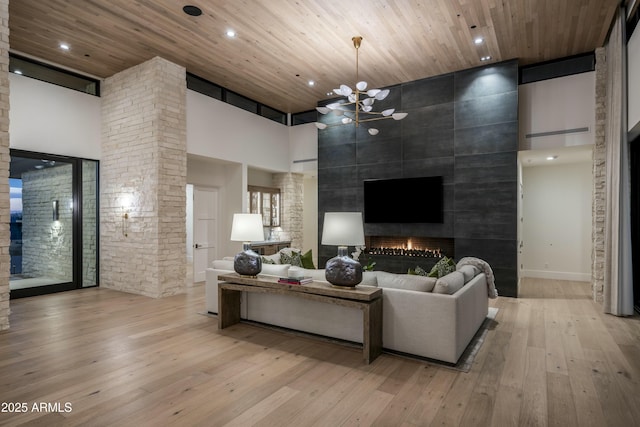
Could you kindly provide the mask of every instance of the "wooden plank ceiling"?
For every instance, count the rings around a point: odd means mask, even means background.
[[[354,86],[356,52],[351,41],[352,36],[361,35],[363,40],[359,53],[360,79],[368,81],[370,86],[386,86],[482,65],[481,57],[490,55],[493,62],[519,58],[521,66],[595,50],[604,43],[619,0],[262,0],[212,1],[208,0],[11,0],[9,4],[10,47],[12,52],[25,54],[103,79],[158,55],[186,67],[187,71],[284,112],[298,112],[313,109],[318,101],[342,82]],[[188,4],[196,5],[204,11],[200,17],[187,16],[181,8]],[[229,29],[235,30],[238,36],[231,40],[224,33]],[[65,52],[58,47],[62,41],[72,48]],[[484,44],[474,45],[475,37],[484,37]],[[314,88],[306,84],[310,79],[316,82]]]

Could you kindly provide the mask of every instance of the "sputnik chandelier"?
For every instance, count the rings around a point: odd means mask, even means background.
[[[346,97],[346,102],[337,102],[329,104],[325,106],[316,107],[317,111],[322,114],[326,114],[331,112],[339,116],[343,116],[340,122],[334,125],[329,125],[319,122],[314,123],[318,129],[324,129],[329,127],[354,123],[357,128],[360,124],[386,119],[403,120],[409,113],[395,112],[395,109],[387,109],[380,112],[373,111],[373,105],[376,100],[380,101],[386,98],[389,94],[390,90],[371,89],[367,90],[368,84],[364,81],[359,81],[358,74],[358,50],[362,41],[362,36],[356,36],[352,38],[353,44],[356,50],[356,86],[354,91],[349,86],[342,84],[340,87],[333,90],[334,94]],[[368,128],[368,134],[373,135],[379,134],[379,130],[375,128]]]

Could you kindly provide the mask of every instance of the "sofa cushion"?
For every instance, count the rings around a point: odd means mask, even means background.
[[[477,267],[470,265],[464,265],[457,269],[457,271],[460,271],[464,276],[464,282],[466,283],[468,282],[479,273],[479,269]]]
[[[440,278],[449,273],[456,270],[456,265],[454,260],[445,256],[439,260],[434,266],[431,270],[428,275],[430,277]]]
[[[289,269],[292,266],[289,264],[263,264],[261,272],[258,274],[265,275],[281,277],[287,277]]]
[[[363,271],[363,278],[360,284],[360,285],[378,287],[377,274],[376,272],[370,271]]]
[[[385,288],[391,288],[427,292],[431,292],[436,282],[436,279],[430,277],[407,274],[398,274],[381,271],[376,272],[378,287]]]
[[[225,259],[221,260],[214,260],[211,265],[213,269],[222,270],[234,271],[234,263],[233,259]]]
[[[433,293],[449,294],[453,294],[459,290],[464,286],[465,282],[464,274],[459,271],[454,271],[442,277],[438,278],[433,289]]]

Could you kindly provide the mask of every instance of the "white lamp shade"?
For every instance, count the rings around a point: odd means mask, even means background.
[[[365,246],[362,216],[361,212],[326,212],[324,218],[322,241],[322,245],[345,246]]]
[[[233,220],[230,240],[235,241],[249,242],[254,241],[260,241],[264,240],[264,235],[262,217],[260,214],[237,213],[233,215]]]

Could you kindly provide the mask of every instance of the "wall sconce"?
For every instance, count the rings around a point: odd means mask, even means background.
[[[52,205],[53,217],[53,221],[58,221],[59,219],[59,201],[57,200],[53,200]]]
[[[128,238],[128,227],[127,223],[129,218],[129,209],[131,205],[131,196],[127,195],[123,195],[120,200],[120,203],[122,211],[122,231],[124,236]]]

